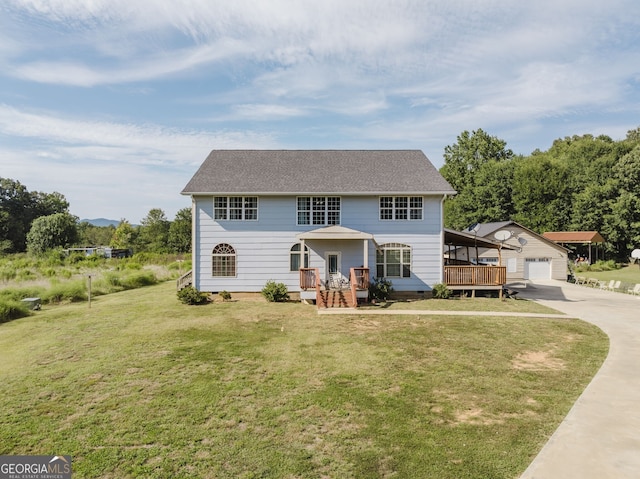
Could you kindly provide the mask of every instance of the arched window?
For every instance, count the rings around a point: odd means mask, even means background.
[[[410,277],[411,271],[411,247],[407,245],[396,243],[387,243],[380,246],[376,253],[376,277],[383,278],[406,278]]]
[[[297,271],[301,268],[300,253],[301,247],[300,242],[292,246],[290,250],[290,271]],[[307,268],[309,267],[309,249],[305,244],[304,261],[304,267]]]
[[[236,276],[236,253],[233,247],[228,244],[222,243],[215,246],[212,255],[212,276],[217,277],[231,277]]]

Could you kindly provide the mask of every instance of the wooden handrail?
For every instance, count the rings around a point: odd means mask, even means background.
[[[352,303],[356,308],[358,304],[357,291],[360,290],[368,290],[370,281],[369,276],[369,268],[360,267],[358,268],[350,268],[350,286],[352,298]]]
[[[300,288],[304,290],[311,289],[315,289],[320,284],[319,273],[318,268],[300,268],[299,272],[300,274]]]
[[[177,290],[181,290],[193,284],[193,272],[194,271],[190,270],[178,278],[177,283]]]
[[[451,286],[489,286],[504,285],[506,282],[506,267],[500,266],[477,266],[444,266],[444,283]]]

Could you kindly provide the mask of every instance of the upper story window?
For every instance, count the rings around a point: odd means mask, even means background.
[[[214,199],[214,220],[233,220],[237,221],[248,220],[258,220],[258,198],[254,196],[246,196],[248,197],[236,196],[226,197],[217,195]]]
[[[341,201],[340,197],[297,197],[297,225],[340,225],[340,213]]]
[[[423,197],[393,196],[384,196],[379,199],[380,220],[423,220]]]

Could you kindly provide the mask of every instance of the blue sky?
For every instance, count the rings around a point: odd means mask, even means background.
[[[352,149],[420,149],[440,168],[444,147],[454,143],[461,131],[481,129],[506,141],[513,152],[528,155],[535,149],[548,150],[554,139],[575,134],[606,134],[617,140],[640,125],[640,3],[636,0],[511,0],[322,0],[262,0],[2,0],[0,7],[0,177],[16,179],[32,190],[65,194],[72,213],[82,218],[125,218],[136,224],[153,208],[162,208],[171,220],[178,209],[191,205],[179,193],[211,149]]]

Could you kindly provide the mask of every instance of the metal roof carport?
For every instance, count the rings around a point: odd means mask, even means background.
[[[589,264],[592,264],[592,244],[595,244],[595,260],[598,261],[598,255],[597,244],[605,243],[603,238],[597,231],[575,231],[573,232],[547,232],[543,233],[543,237],[559,245],[564,246],[567,244],[589,244]]]

